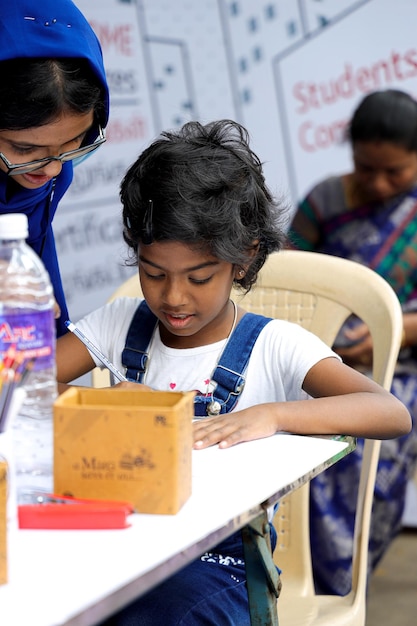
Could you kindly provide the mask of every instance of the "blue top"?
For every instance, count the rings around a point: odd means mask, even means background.
[[[0,15],[0,61],[25,57],[32,58],[37,57],[54,58],[77,57],[87,59],[102,85],[105,93],[105,113],[100,122],[103,128],[107,125],[109,110],[109,95],[103,62],[101,46],[95,34],[84,16],[71,0],[15,0],[2,3]],[[73,174],[73,162],[62,163],[61,173],[52,181],[40,188],[32,190],[23,188],[0,170],[0,210],[2,214],[18,212],[27,214],[29,222],[29,235],[27,242],[39,255],[42,249],[41,258],[50,275],[56,299],[61,309],[61,316],[57,323],[57,336],[66,333],[65,321],[69,318],[56,253],[52,222],[59,202],[72,182]],[[92,142],[97,136],[97,129],[92,129]]]

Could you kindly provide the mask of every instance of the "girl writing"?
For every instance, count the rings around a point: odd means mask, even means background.
[[[129,378],[141,380],[144,385],[157,390],[195,390],[203,408],[194,424],[194,445],[197,450],[215,444],[225,447],[284,431],[296,433],[344,433],[358,436],[388,438],[400,436],[410,429],[410,416],[402,403],[365,376],[343,364],[340,358],[315,336],[297,325],[277,319],[266,322],[255,337],[234,407],[225,413],[226,400],[217,399],[218,388],[213,383],[214,371],[248,314],[230,299],[231,287],[238,284],[246,292],[255,284],[258,273],[270,253],[280,251],[285,241],[281,224],[286,209],[274,199],[265,183],[261,163],[249,146],[247,130],[233,121],[222,120],[204,126],[197,122],[188,123],[178,132],[166,132],[149,146],[127,172],[121,186],[124,236],[139,271],[139,277],[146,304],[146,317],[135,317],[142,299],[120,298],[85,317],[78,326]],[[183,624],[244,625],[250,623],[241,537],[239,531],[111,619],[109,625]],[[85,346],[71,333],[58,340],[57,356],[59,388],[98,365]],[[125,341],[128,335],[139,346],[145,333],[148,358],[144,371],[131,357]]]

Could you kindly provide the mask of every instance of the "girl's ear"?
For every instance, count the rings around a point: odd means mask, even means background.
[[[235,280],[239,281],[244,277],[248,270],[253,260],[256,256],[259,250],[259,240],[254,240],[251,247],[247,250],[249,260],[247,264],[235,266]]]

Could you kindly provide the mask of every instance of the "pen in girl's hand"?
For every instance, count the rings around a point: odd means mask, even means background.
[[[106,356],[89,340],[73,323],[68,320],[65,324],[69,331],[73,333],[88,349],[91,353],[95,355],[100,362],[112,373],[115,378],[121,382],[126,382],[127,378],[122,374]]]

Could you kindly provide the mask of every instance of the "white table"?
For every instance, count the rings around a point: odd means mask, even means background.
[[[264,509],[261,505],[272,504],[347,454],[354,446],[354,439],[339,440],[278,434],[272,437],[243,444],[224,450],[215,447],[193,452],[193,472],[192,495],[176,516],[132,515],[130,528],[120,530],[82,531],[11,530],[9,550],[9,583],[0,587],[0,626],[89,626],[96,624],[151,588],[235,531],[257,517]]]

